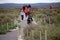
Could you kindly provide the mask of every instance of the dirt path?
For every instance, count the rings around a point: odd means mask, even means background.
[[[19,35],[20,34],[18,37],[18,40],[24,40],[24,29],[28,27],[27,20],[26,16],[23,21],[20,22],[20,28],[21,26],[20,31]],[[34,19],[33,18],[33,23],[37,24]],[[20,17],[19,16],[19,18],[20,18]]]
[[[0,35],[0,40],[17,40],[18,35],[18,31],[19,30],[15,29],[10,32],[8,32],[8,33],[4,35]]]
[[[20,22],[20,28],[21,26],[20,31],[18,38],[18,40],[24,40],[24,30],[27,26],[27,19],[24,20]]]

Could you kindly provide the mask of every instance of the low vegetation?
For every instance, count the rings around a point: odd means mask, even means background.
[[[45,36],[44,33],[45,35],[45,30],[47,30],[47,39],[50,40],[60,40],[60,24],[59,26],[60,22],[59,19],[60,21],[60,11],[59,13],[60,8],[58,7],[55,8],[54,6],[52,9],[48,8],[43,8],[41,9],[40,7],[39,11],[37,8],[36,10],[32,9],[33,11],[32,10],[33,16],[38,24],[38,25],[33,26],[35,25],[30,25],[30,28],[28,28],[28,38],[27,36],[27,32],[25,33],[26,39],[26,40],[36,40],[40,40],[40,32],[39,34],[40,30],[42,32],[41,36],[42,34],[42,40],[45,40]],[[32,35],[32,30],[34,32],[33,34],[33,36],[34,34],[33,39],[32,38],[31,33]]]
[[[14,7],[13,9],[3,9],[3,8],[0,8],[0,34],[4,34],[4,33],[7,33],[10,29],[12,29],[16,27],[16,25],[14,25],[14,20],[18,18],[18,15],[19,15],[19,10],[17,8],[15,9]],[[8,30],[7,30],[7,27],[8,27]],[[8,26],[7,26],[8,25]]]

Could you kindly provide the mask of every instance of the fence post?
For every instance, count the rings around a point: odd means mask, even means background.
[[[47,30],[45,30],[45,40],[47,40]]]
[[[34,34],[33,33],[34,33],[32,29],[32,38],[34,40]]]
[[[27,38],[28,36],[28,28],[27,30]]]
[[[3,25],[1,25],[2,29],[3,30]],[[3,32],[4,31],[2,31],[2,32]]]
[[[7,32],[8,30],[8,22],[7,24]]]
[[[40,40],[42,40],[41,31],[40,32]]]

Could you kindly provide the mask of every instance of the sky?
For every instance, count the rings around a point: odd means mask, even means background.
[[[60,0],[0,0],[0,4],[3,3],[23,3],[21,4],[28,3],[49,3],[56,2],[60,2]]]

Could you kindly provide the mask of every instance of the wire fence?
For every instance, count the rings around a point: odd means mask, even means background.
[[[28,30],[27,31],[27,32],[25,36],[24,35],[25,39],[26,40],[48,40],[47,37],[47,31],[46,29],[44,33],[41,32],[43,31],[39,31],[39,33],[35,34],[35,31],[33,29],[30,33],[31,33],[30,35]],[[43,34],[44,34],[44,35],[43,36]],[[38,35],[38,36],[37,37],[37,35]]]
[[[17,26],[12,23],[7,23],[3,25],[0,25],[0,34],[4,34],[15,28],[17,28],[15,27]]]

